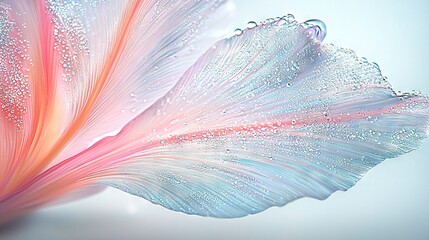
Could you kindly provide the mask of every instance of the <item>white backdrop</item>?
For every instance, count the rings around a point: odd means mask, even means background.
[[[227,239],[429,239],[429,162],[427,158],[429,154],[429,140],[420,149],[395,159],[389,159],[372,170],[354,187],[346,192],[337,192],[324,201],[309,199],[302,199],[280,208],[272,208],[260,214],[239,219],[225,220],[199,217],[173,212],[151,204],[144,200],[116,190],[110,189],[93,197],[57,207],[41,210],[14,224],[0,228],[0,239],[24,240],[29,239],[59,239],[63,240],[74,239]],[[365,56],[368,60],[377,62],[395,89],[409,91],[416,89],[429,94],[429,81],[427,72],[429,65],[428,31],[426,13],[429,9],[429,1],[425,0],[404,1],[396,0],[357,0],[353,1],[337,0],[296,0],[292,1],[274,0],[255,1],[238,0],[232,1],[236,9],[231,25],[244,28],[249,20],[259,21],[269,17],[281,16],[291,12],[300,21],[316,18],[323,20],[327,24],[328,34],[325,41],[355,50],[361,56]],[[230,28],[231,36],[235,28]]]

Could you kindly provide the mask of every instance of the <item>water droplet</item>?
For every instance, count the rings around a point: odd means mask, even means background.
[[[272,23],[276,20],[273,18],[269,18],[267,19],[262,23],[267,24]]]
[[[316,19],[312,19],[304,22],[304,26],[305,24],[307,28],[307,31],[319,41],[322,41],[326,36],[327,29],[325,24],[323,21]]]
[[[243,34],[243,30],[239,28],[238,28],[234,30],[234,34],[235,36],[239,36]]]
[[[291,14],[287,14],[285,17],[286,20],[290,23],[294,21],[295,21],[295,16]]]
[[[296,124],[296,120],[294,119],[293,118],[291,122],[293,125]]]
[[[226,153],[228,154],[232,152],[231,151],[230,149],[226,149]]]
[[[248,30],[249,29],[253,29],[253,28],[257,27],[257,23],[253,21],[249,21],[247,25]]]

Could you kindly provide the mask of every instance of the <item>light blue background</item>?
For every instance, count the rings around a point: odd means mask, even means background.
[[[0,239],[14,239],[18,240],[33,239],[101,239],[106,240],[125,239],[429,239],[429,162],[427,158],[429,154],[429,140],[418,150],[395,159],[389,159],[372,170],[354,187],[346,192],[337,192],[324,201],[309,199],[302,199],[281,208],[273,208],[260,214],[239,219],[227,220],[204,218],[173,212],[151,204],[144,200],[116,190],[109,190],[96,196],[66,205],[39,211],[16,223],[0,229]],[[411,90],[416,89],[429,94],[428,72],[429,68],[429,56],[427,18],[429,7],[429,0],[403,1],[380,1],[366,0],[346,1],[342,0],[320,1],[307,1],[301,0],[289,1],[275,0],[253,1],[233,1],[236,13],[232,18],[231,25],[237,27],[245,27],[248,20],[261,20],[290,13],[294,14],[299,21],[315,18],[321,19],[327,24],[328,34],[325,41],[355,50],[358,54],[378,63],[396,90]]]

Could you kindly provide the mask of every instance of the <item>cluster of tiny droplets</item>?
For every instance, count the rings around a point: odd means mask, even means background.
[[[87,37],[87,32],[84,24],[80,18],[84,10],[82,4],[78,1],[69,0],[65,1],[53,0],[48,0],[48,11],[52,16],[52,22],[54,27],[53,32],[53,36],[55,40],[54,48],[59,54],[61,58],[59,64],[63,69],[63,76],[65,81],[69,82],[74,79],[78,72],[81,71],[81,67],[79,63],[79,59],[82,55],[89,56],[89,45]]]
[[[1,109],[7,119],[15,124],[20,130],[23,120],[23,115],[27,112],[26,101],[30,94],[28,83],[28,66],[30,59],[28,52],[29,46],[28,41],[23,39],[22,34],[15,21],[9,16],[12,12],[11,8],[8,5],[0,3],[0,88],[0,99]]]
[[[96,7],[100,4],[106,1],[104,0],[89,0],[89,2],[92,7]]]
[[[294,15],[290,14],[288,14],[281,17],[272,18],[268,18],[258,24],[254,21],[249,21],[247,24],[247,29],[252,29],[257,27],[261,25],[268,25],[276,23],[274,24],[281,26],[281,25],[285,25],[298,22],[295,19]],[[242,35],[244,31],[240,28],[238,28],[234,30],[234,35],[238,36]]]

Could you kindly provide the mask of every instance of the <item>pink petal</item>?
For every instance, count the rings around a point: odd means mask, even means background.
[[[182,74],[209,43],[199,36],[198,31],[203,31],[209,15],[220,5],[222,1],[136,1],[62,1],[54,0],[20,1],[5,0],[1,5],[11,9],[3,15],[15,22],[16,28],[7,34],[18,41],[4,49],[28,50],[28,54],[21,58],[15,54],[20,64],[13,64],[16,74],[28,74],[28,79],[13,85],[2,79],[2,87],[23,89],[23,93],[12,105],[5,107],[0,116],[1,121],[18,122],[23,133],[16,135],[17,128],[8,123],[2,124],[1,129],[2,136],[8,137],[8,143],[1,146],[5,153],[0,160],[7,166],[1,170],[0,186],[8,186],[0,189],[0,197],[15,187],[24,184],[48,167],[76,154],[88,147],[95,139],[119,130],[127,123],[168,92]],[[12,100],[13,94],[2,94],[0,101],[4,105]],[[5,74],[12,69],[8,64]]]

